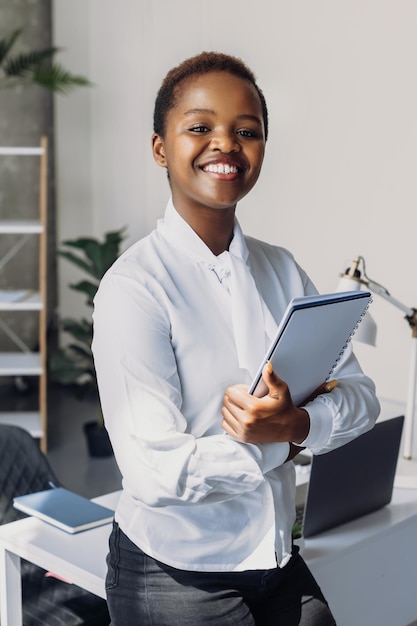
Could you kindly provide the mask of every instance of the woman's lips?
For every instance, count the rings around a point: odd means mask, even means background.
[[[214,173],[223,174],[238,173],[239,169],[236,165],[225,163],[212,163],[205,166],[203,166],[203,170]]]
[[[231,180],[235,180],[244,169],[241,165],[236,162],[220,160],[215,160],[217,161],[212,161],[201,166],[200,167],[201,170],[206,173],[213,174],[224,179]]]

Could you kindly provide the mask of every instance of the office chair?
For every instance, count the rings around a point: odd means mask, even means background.
[[[110,622],[106,601],[72,584],[68,584],[53,577],[46,577],[43,569],[22,559],[22,592],[23,626],[108,626]],[[13,508],[13,497],[50,488],[50,482],[59,483],[46,457],[40,449],[37,442],[28,432],[17,426],[0,424],[0,524],[4,524],[26,516]]]

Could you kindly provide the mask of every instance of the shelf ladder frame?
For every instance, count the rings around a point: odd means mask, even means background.
[[[39,157],[39,218],[40,228],[30,232],[24,231],[22,237],[5,256],[0,265],[0,270],[16,254],[20,251],[27,239],[31,236],[35,235],[39,237],[39,271],[38,282],[41,305],[39,309],[38,338],[39,352],[41,363],[41,372],[38,377],[39,381],[39,394],[40,436],[40,445],[43,452],[47,453],[47,337],[47,239],[48,185],[48,138],[42,135],[39,147],[0,147],[0,156],[34,156]],[[18,346],[24,351],[24,345]],[[7,414],[12,416],[12,412]]]

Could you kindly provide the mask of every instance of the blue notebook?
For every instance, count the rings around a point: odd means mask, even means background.
[[[348,291],[321,295],[307,296],[292,299],[287,308],[277,330],[276,336],[268,350],[248,392],[260,398],[269,391],[262,379],[262,372],[266,362],[270,361],[276,374],[287,383],[294,404],[299,406],[323,383],[328,380],[341,357],[362,318],[365,314],[372,299],[370,292],[360,291]]]
[[[67,532],[72,534],[109,523],[113,520],[114,511],[64,488],[58,487],[17,497],[12,501],[15,508],[29,515],[34,516]]]

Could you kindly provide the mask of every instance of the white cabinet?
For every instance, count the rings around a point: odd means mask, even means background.
[[[35,437],[40,439],[42,451],[47,452],[47,394],[46,349],[46,304],[47,282],[46,260],[47,250],[47,139],[43,136],[39,147],[0,147],[0,160],[8,157],[37,158],[39,162],[39,216],[37,220],[25,219],[18,220],[4,219],[0,212],[0,237],[13,235],[11,239],[14,243],[6,251],[0,259],[0,272],[11,259],[20,254],[23,263],[38,263],[39,271],[38,285],[35,289],[15,288],[11,285],[5,289],[0,289],[0,332],[5,332],[16,350],[0,353],[0,377],[24,377],[33,376],[39,378],[38,411],[16,411],[2,412],[0,406],[0,423],[8,423],[18,425],[26,429]],[[38,325],[38,339],[36,352],[30,349],[7,322],[5,313],[18,315],[24,311],[36,316]],[[39,237],[38,260],[25,253],[25,242],[32,237]]]

